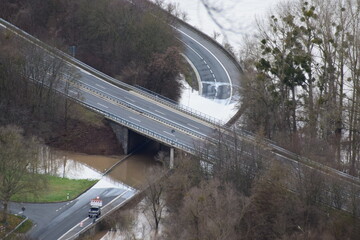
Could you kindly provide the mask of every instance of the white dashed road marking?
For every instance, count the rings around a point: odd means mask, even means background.
[[[166,114],[160,111],[156,110],[154,111],[157,112],[163,115],[167,115]]]
[[[108,108],[108,107],[100,103],[96,103],[99,105],[103,107]]]
[[[107,89],[103,86],[98,84],[94,84],[97,86],[103,89]]]
[[[134,120],[138,122],[142,122],[140,120],[132,117],[129,117],[129,118]]]
[[[187,125],[189,125],[189,126],[194,128],[199,129],[199,128],[188,123]]]
[[[162,131],[165,133],[174,137],[175,137],[175,135],[165,131]]]
[[[126,99],[130,101],[135,102],[134,100],[127,97],[123,97]]]

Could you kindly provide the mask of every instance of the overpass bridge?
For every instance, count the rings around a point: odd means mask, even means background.
[[[214,133],[220,131],[227,136],[226,143],[230,146],[233,140],[233,129],[226,127],[224,123],[212,117],[177,104],[141,88],[129,85],[113,78],[89,66],[65,53],[46,44],[1,18],[0,27],[1,31],[9,31],[46,52],[50,57],[62,60],[78,75],[79,79],[71,85],[69,90],[65,90],[65,85],[58,86],[57,90],[68,97],[90,109],[101,114],[108,119],[124,127],[121,131],[131,135],[126,129],[129,129],[136,133],[164,144],[172,148],[176,148],[191,154],[208,151],[203,144],[206,141],[216,143],[218,140]],[[202,61],[208,62],[216,77],[222,76],[223,82],[218,84],[232,86],[241,74],[239,69],[233,62],[226,53],[221,53],[220,47],[213,46],[208,38],[201,42],[201,34],[181,23],[177,29],[181,34],[181,40],[188,46],[186,56],[197,65],[198,57]],[[331,174],[352,183],[360,186],[360,179],[300,156],[278,146],[272,141],[265,139],[264,144],[269,150],[284,162],[294,163],[315,168],[327,174]],[[250,142],[256,142],[254,134],[239,128],[236,133],[240,138]],[[124,152],[129,152],[137,142],[125,139],[129,144]],[[69,77],[67,73],[63,73],[63,81],[67,81]],[[203,82],[208,85],[209,79],[204,78]],[[220,62],[224,62],[231,67],[226,67]],[[218,65],[223,69],[218,71]],[[233,93],[227,96],[233,97]],[[133,138],[139,138],[138,134]],[[225,97],[220,95],[219,99]],[[205,52],[202,56],[201,52]]]
[[[106,75],[70,56],[56,49],[49,46],[11,24],[1,18],[0,25],[1,29],[11,32],[49,54],[50,58],[55,58],[65,61],[66,65],[78,76],[78,80],[71,83],[69,89],[66,89],[66,83],[62,84],[57,87],[57,91],[78,102],[88,108],[103,115],[108,119],[135,132],[169,146],[177,148],[189,153],[194,153],[196,144],[206,139],[221,123],[211,117],[175,104],[139,88],[121,82]],[[70,76],[66,73],[62,73],[62,77],[64,81],[69,81]],[[128,147],[125,152],[131,151],[132,146],[126,144]],[[44,64],[48,61],[52,59],[44,59]]]

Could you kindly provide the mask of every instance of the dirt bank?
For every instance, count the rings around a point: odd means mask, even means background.
[[[111,128],[107,123],[106,120],[102,120],[103,124],[99,126],[95,126],[78,120],[70,120],[67,129],[64,129],[64,127],[58,127],[54,129],[50,137],[45,139],[45,143],[50,146],[62,150],[85,153],[87,154],[110,155],[116,155],[123,154],[121,144],[119,144],[114,133]]]

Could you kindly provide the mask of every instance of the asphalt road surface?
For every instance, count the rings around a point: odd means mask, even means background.
[[[103,201],[102,215],[105,215],[114,205],[107,207],[106,205],[115,199],[116,205],[120,204],[131,197],[135,194],[135,190],[128,188],[98,188],[96,184],[95,186],[74,200],[66,202],[54,203],[11,203],[9,206],[10,211],[13,213],[26,216],[33,221],[34,226],[28,234],[32,238],[41,240],[66,239],[76,234],[89,224],[92,224],[93,219],[88,219],[88,212],[90,205],[90,200],[99,196]],[[21,211],[24,206],[25,212]]]

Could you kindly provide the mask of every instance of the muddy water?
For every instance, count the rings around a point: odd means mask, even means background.
[[[144,182],[145,174],[148,168],[156,164],[152,156],[147,155],[143,154],[134,155],[126,159],[123,158],[126,156],[112,156],[90,155],[83,154],[70,152],[65,152],[61,151],[56,154],[63,157],[59,159],[67,159],[69,162],[73,161],[80,165],[91,169],[98,173],[91,173],[89,170],[79,169],[79,167],[74,168],[76,172],[83,176],[83,178],[92,178],[99,179],[96,174],[103,173],[112,166],[120,161],[121,162],[112,169],[107,175],[108,176],[116,181],[119,181],[136,188],[140,186]],[[73,174],[67,173],[68,176]]]
[[[121,159],[125,157],[121,155],[117,156],[111,156],[93,155],[89,155],[80,153],[60,151],[56,153],[59,155],[62,155],[63,158],[69,159],[77,162],[80,164],[84,164],[92,168],[101,173],[103,173],[117,162],[121,160]]]
[[[121,182],[129,186],[137,188],[144,182],[147,170],[151,167],[157,164],[154,160],[154,156],[157,152],[157,147],[153,145],[147,145],[142,151],[142,152],[127,158],[125,155],[110,156],[96,155],[90,155],[73,152],[60,151],[44,146],[40,149],[40,162],[37,168],[39,172],[56,176],[69,178],[72,179],[101,179],[106,171],[115,165],[109,173],[107,173],[106,178],[111,182]]]
[[[143,155],[133,155],[133,156],[122,162],[118,165],[108,174],[111,178],[116,179],[129,185],[136,188],[140,187],[144,183],[147,170],[152,166],[156,165],[156,163],[151,156]]]

